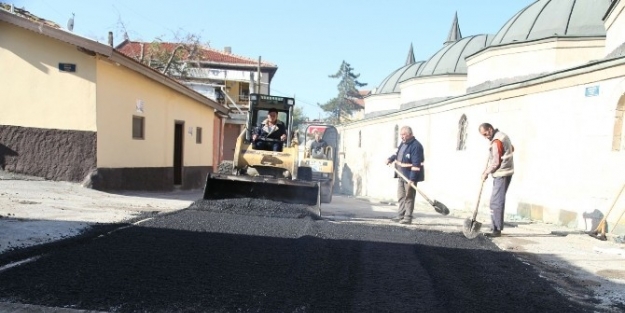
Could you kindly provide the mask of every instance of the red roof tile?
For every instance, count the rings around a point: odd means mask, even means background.
[[[230,64],[237,65],[255,65],[259,62],[253,59],[228,53],[208,47],[201,46],[201,50],[198,54],[200,61]],[[129,41],[125,41],[116,47],[118,51],[132,58],[137,59],[141,55],[142,45],[143,47],[145,56],[149,56],[151,52],[152,43]],[[160,46],[169,52],[173,52],[175,48],[182,44],[180,43],[160,42]],[[276,67],[276,65],[265,62],[261,62],[262,66],[267,67]],[[183,59],[189,56],[186,50],[182,56]]]
[[[365,103],[363,99],[356,98],[355,100],[354,98],[354,102],[358,105],[363,108],[365,107]],[[369,95],[370,94],[370,90],[359,90],[359,92],[360,96],[364,97]]]

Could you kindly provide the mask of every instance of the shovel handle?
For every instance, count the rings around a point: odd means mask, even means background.
[[[483,179],[481,183],[480,188],[478,193],[478,197],[476,202],[476,206],[473,214],[472,221],[475,221],[477,216],[479,206],[483,189],[484,183],[485,183],[485,179]],[[490,159],[490,154],[486,160],[486,164],[485,171],[488,167],[489,161]]]
[[[476,206],[473,215],[472,220],[475,221],[477,215],[480,202],[483,188],[485,181],[486,180],[482,180],[478,194],[478,199],[477,197]]]
[[[607,218],[611,212],[624,190],[625,188],[625,184],[624,184],[617,195],[614,199],[609,209],[601,220],[596,229],[595,232],[599,232],[600,229],[602,234],[605,234],[605,225]],[[616,222],[618,223],[623,214],[622,214]]]
[[[389,164],[389,166],[393,168],[393,169],[405,182],[409,183],[411,187],[415,189],[428,203],[433,204],[433,201],[428,198],[425,194],[416,187],[412,181],[411,181],[404,175],[393,166]]]

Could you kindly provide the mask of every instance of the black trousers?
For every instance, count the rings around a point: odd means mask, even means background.
[[[256,140],[253,144],[254,149],[259,150],[275,151],[280,152],[282,151],[282,143],[280,142],[272,142],[260,140]]]
[[[416,194],[416,190],[408,183],[404,180],[401,177],[398,181],[397,194],[399,204],[398,213],[398,218],[400,218],[408,220],[412,220],[412,216],[414,209],[414,203]],[[418,183],[414,183],[415,187]]]

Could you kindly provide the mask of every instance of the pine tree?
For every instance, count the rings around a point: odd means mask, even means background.
[[[328,118],[328,122],[338,124],[348,121],[353,111],[358,109],[359,107],[355,100],[362,98],[357,88],[368,85],[366,83],[362,83],[357,80],[360,74],[354,74],[353,69],[349,63],[343,61],[337,73],[333,75],[329,75],[330,78],[336,78],[340,79],[338,86],[338,95],[324,104],[318,104],[322,110],[329,113]]]

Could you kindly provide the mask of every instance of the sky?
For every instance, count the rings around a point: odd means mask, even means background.
[[[271,83],[271,94],[281,96],[296,97],[296,104],[304,108],[304,115],[310,118],[324,117],[325,113],[317,106],[330,100],[338,94],[337,85],[340,81],[329,77],[337,72],[343,60],[351,65],[360,82],[368,84],[361,90],[373,90],[391,73],[404,65],[412,43],[416,61],[427,60],[442,48],[456,12],[463,37],[480,34],[495,34],[512,16],[536,0],[387,0],[383,1],[363,0],[273,0],[203,1],[181,0],[172,1],[138,0],[0,0],[25,9],[38,16],[55,22],[64,28],[74,13],[74,33],[106,44],[109,30],[114,33],[114,45],[120,44],[126,31],[131,40],[150,42],[158,38],[169,42],[188,34],[199,35],[201,42],[219,50],[230,46],[234,54],[275,64],[279,67]]]

